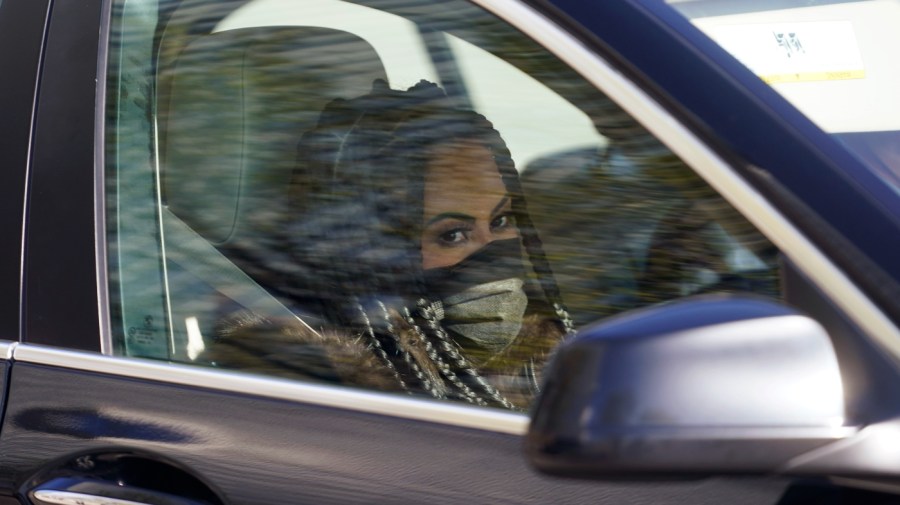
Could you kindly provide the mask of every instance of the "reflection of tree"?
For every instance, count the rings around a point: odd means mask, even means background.
[[[109,99],[107,144],[116,163],[118,186],[110,186],[111,202],[129,202],[114,210],[119,217],[118,242],[123,272],[139,272],[126,278],[111,274],[135,310],[126,319],[142,317],[152,302],[161,307],[159,220],[156,205],[156,151],[164,205],[192,228],[230,254],[252,272],[253,257],[285,262],[284,245],[279,239],[285,220],[287,194],[296,160],[296,144],[303,133],[312,128],[326,102],[339,97],[352,97],[368,92],[374,79],[384,77],[384,70],[375,51],[359,38],[341,31],[307,27],[267,27],[210,34],[215,24],[243,1],[215,2],[189,0],[182,2],[162,2],[163,24],[157,25],[156,15],[142,14],[146,19],[129,18],[111,38],[110,88],[120,92]],[[233,279],[200,279],[169,261],[169,289],[175,303],[170,326],[177,340],[184,335],[184,315],[199,316],[202,333],[211,336],[218,304],[217,283],[241,282]],[[185,240],[169,228],[168,241]],[[160,325],[166,320],[161,310],[154,309]],[[154,35],[158,37],[158,53],[153,53]],[[208,259],[198,257],[190,260],[201,265]],[[138,287],[148,294],[138,297]]]
[[[152,35],[156,27],[156,17],[128,4],[116,3],[116,15],[120,23],[114,25],[110,38],[110,60],[113,64],[108,75],[106,146],[109,170],[106,178],[109,208],[107,226],[109,234],[109,278],[113,291],[121,302],[112,305],[111,321],[121,338],[113,342],[117,352],[126,351],[130,354],[162,358],[169,358],[164,292],[161,285],[160,264],[160,242],[155,195],[154,146],[152,131],[153,92],[152,59]]]
[[[326,29],[305,27],[263,27],[217,33],[193,40],[170,66],[160,70],[160,113],[161,153],[167,201],[174,211],[214,242],[228,241],[234,227],[256,228],[261,238],[273,236],[285,219],[287,191],[296,162],[296,145],[303,133],[313,128],[324,105],[335,98],[348,98],[368,92],[374,79],[385,76],[379,58],[368,44],[349,33]],[[181,47],[180,41],[163,41],[176,47]]]
[[[446,31],[496,55],[531,76],[587,113],[600,134],[609,140],[609,147],[595,147],[549,156],[522,168],[531,214],[542,235],[545,248],[566,301],[579,324],[623,310],[706,290],[742,290],[773,295],[775,284],[771,244],[693,172],[628,115],[574,71],[529,38],[475,6],[449,1],[454,8],[424,9],[419,2],[399,0],[371,1],[415,20],[425,30]],[[741,254],[749,264],[734,270]]]
[[[547,254],[567,305],[578,323],[583,323],[638,305],[637,284],[634,273],[640,266],[642,251],[650,240],[655,222],[672,204],[670,192],[648,181],[606,173],[601,167],[610,160],[596,149],[587,149],[539,161],[528,167],[523,176],[530,211],[542,237]]]
[[[528,168],[523,177],[531,210],[565,299],[576,320],[581,324],[624,310],[704,291],[749,291],[769,295],[775,295],[775,272],[772,263],[737,269],[735,256],[739,254],[771,261],[772,246],[753,227],[689,169],[646,134],[635,136],[602,152],[589,149],[543,160]]]
[[[108,145],[118,145],[118,166],[133,170],[134,191],[120,194],[147,203],[119,208],[121,221],[131,223],[131,232],[146,239],[126,241],[122,261],[146,264],[138,269],[157,276],[157,240],[153,202],[152,144],[150,127],[155,91],[158,104],[159,147],[164,196],[170,209],[213,242],[226,243],[237,225],[245,234],[222,249],[243,249],[236,262],[251,256],[269,261],[289,261],[279,234],[286,217],[283,202],[295,162],[295,147],[300,135],[311,128],[325,103],[333,98],[358,96],[367,92],[373,78],[384,75],[376,54],[339,32],[325,33],[299,27],[270,27],[209,34],[216,21],[241,2],[218,3],[183,1],[160,36],[156,90],[151,87],[150,55],[125,51],[125,67],[140,69],[122,77],[121,108],[128,109],[129,119],[108,130]],[[728,280],[736,274],[727,260],[736,242],[767,261],[772,246],[692,172],[615,105],[571,69],[534,42],[472,4],[455,1],[370,0],[361,3],[410,17],[425,30],[453,33],[511,63],[582,109],[611,146],[555,155],[522,168],[529,205],[567,304],[580,324],[627,309],[679,297],[694,289],[739,289],[770,293],[774,274],[771,266],[751,279]],[[185,280],[183,294],[177,284],[189,274],[172,267],[173,294],[182,294],[182,311],[214,316],[210,298],[191,297],[194,280]],[[114,55],[124,42],[133,45],[145,33],[125,33],[111,42]],[[241,264],[259,280],[267,274],[260,265]],[[157,285],[144,282],[149,293]],[[133,176],[122,171],[122,182]],[[267,285],[285,281],[269,278]],[[142,278],[129,280],[137,287]]]

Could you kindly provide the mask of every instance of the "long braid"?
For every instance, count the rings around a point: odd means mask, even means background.
[[[473,379],[495,402],[508,409],[514,409],[513,405],[481,376],[474,367],[459,352],[456,344],[447,334],[440,322],[442,318],[442,311],[439,307],[440,302],[428,303],[421,299],[419,305],[420,311],[437,338],[441,346],[440,350],[452,360],[457,367]]]
[[[528,211],[527,204],[522,186],[516,168],[509,152],[503,143],[498,142],[491,148],[500,173],[504,183],[510,193],[519,197],[513,199],[513,210],[516,216],[522,243],[544,295],[558,317],[567,335],[574,334],[574,327],[567,311],[563,308],[562,297],[544,250],[543,245]],[[500,140],[500,135],[489,120],[479,115],[486,127]]]
[[[450,366],[441,356],[437,349],[432,345],[428,341],[423,332],[421,335],[426,344],[429,358],[436,364],[442,375],[461,392],[464,399],[482,406],[486,406],[487,402],[460,379]],[[439,309],[432,304],[423,306],[420,310],[429,328],[434,334],[438,334],[443,330],[439,323],[440,319],[437,314]]]
[[[429,380],[418,364],[401,340],[394,326],[389,312],[386,306],[380,301],[377,301],[386,325],[386,331],[395,341],[398,348],[405,362],[422,385],[425,390],[434,397],[440,399],[445,397],[435,386],[431,380]],[[414,331],[419,329],[416,327]]]
[[[357,302],[356,305],[366,328],[365,334],[369,337],[370,345],[375,353],[382,361],[392,374],[405,392],[410,392],[409,388],[400,375],[387,353],[384,349],[375,332],[367,313],[360,303]]]

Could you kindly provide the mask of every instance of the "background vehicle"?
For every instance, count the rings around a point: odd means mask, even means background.
[[[0,502],[60,503],[58,492],[151,503],[421,503],[591,503],[654,502],[806,503],[826,497],[851,503],[890,499],[896,468],[891,432],[897,411],[900,203],[892,155],[894,68],[855,24],[894,13],[893,1],[832,3],[856,35],[866,80],[837,81],[870,100],[859,122],[833,127],[820,81],[808,95],[783,85],[774,90],[738,61],[749,57],[720,37],[722,27],[760,22],[756,16],[821,13],[786,1],[764,12],[748,3],[621,1],[597,2],[184,0],[3,0],[0,4],[0,151],[4,249],[0,256],[0,326],[3,330],[5,411],[0,436]],[[705,480],[583,482],[539,475],[521,455],[528,415],[299,379],[305,362],[291,362],[297,376],[249,366],[226,370],[209,356],[223,307],[239,307],[308,324],[257,258],[281,260],[272,225],[284,211],[284,190],[295,163],[294,145],[329,99],[363,94],[378,76],[400,89],[424,78],[440,83],[460,104],[484,112],[508,140],[560,290],[582,332],[573,355],[587,357],[621,339],[622,320],[634,322],[638,338],[624,340],[623,352],[645,367],[616,374],[618,384],[679,421],[656,417],[649,441],[644,417],[605,438],[568,439],[549,460],[533,451],[535,462],[551,471],[601,477],[716,476]],[[789,317],[811,322],[809,355],[780,353],[801,341],[782,324],[758,326],[759,339],[737,340],[728,332],[719,342],[741,368],[716,370],[697,329],[723,322],[722,314],[742,328],[748,319]],[[557,433],[574,419],[546,394],[540,403],[534,437]],[[641,381],[651,370],[683,370],[699,378],[671,395],[651,396],[663,382]],[[610,405],[609,390],[588,391],[578,382],[555,391],[583,406]],[[640,453],[606,452],[596,441],[641,443],[666,457],[628,460]],[[797,407],[798,386],[809,380],[800,363],[819,374],[818,399]],[[685,354],[660,351],[675,320],[685,321]],[[698,452],[697,430],[716,431],[722,452]],[[759,395],[723,408],[723,396],[706,395],[710,385],[727,384],[724,396]],[[706,309],[710,294],[724,294],[735,309]],[[592,380],[589,360],[582,376],[566,369],[550,379]],[[732,479],[719,472],[785,475]]]

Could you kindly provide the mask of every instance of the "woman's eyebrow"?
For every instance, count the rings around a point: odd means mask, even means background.
[[[425,225],[427,227],[436,222],[446,219],[453,219],[460,220],[468,222],[473,222],[477,220],[473,217],[464,213],[452,212],[446,212],[437,215],[428,220]]]
[[[494,216],[502,210],[502,209],[506,204],[506,203],[510,201],[510,196],[506,195],[501,200],[495,207],[491,212],[491,216]]]

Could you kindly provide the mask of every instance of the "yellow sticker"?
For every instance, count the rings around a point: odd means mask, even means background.
[[[866,75],[864,70],[853,70],[849,71],[813,72],[763,75],[758,76],[765,82],[771,84],[775,84],[791,82],[831,81],[858,79],[864,79]]]

